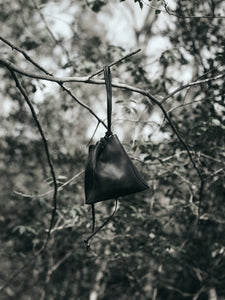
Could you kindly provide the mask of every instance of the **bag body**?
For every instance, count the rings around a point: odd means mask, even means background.
[[[107,136],[107,135],[94,145],[89,146],[89,155],[85,171],[85,192],[86,204],[90,204],[127,195],[149,189],[147,184],[134,165],[120,142],[116,134],[113,135]]]

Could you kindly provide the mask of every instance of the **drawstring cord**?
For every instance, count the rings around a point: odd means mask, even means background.
[[[92,234],[94,232],[95,228],[95,212],[94,203],[91,204],[92,208]]]
[[[95,231],[94,232],[95,228],[95,213],[94,204],[92,204],[92,234],[86,239],[84,241],[86,248],[87,251],[90,247],[89,240],[91,240],[105,225],[112,219],[115,214],[117,210],[117,198],[116,200],[115,207],[113,212],[112,215],[110,215],[102,225]]]

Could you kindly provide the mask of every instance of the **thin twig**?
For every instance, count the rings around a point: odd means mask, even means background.
[[[0,35],[0,40],[2,41],[10,47],[13,49],[11,50],[15,50],[23,55],[25,58],[26,59],[30,62],[36,67],[45,73],[49,75],[53,75],[52,74],[48,72],[37,63],[22,49],[12,44],[12,43],[1,36]]]
[[[164,116],[170,125],[173,131],[176,135],[183,146],[187,152],[192,163],[198,174],[200,179],[203,180],[202,176],[192,157],[191,153],[187,145],[184,141],[180,135],[180,134],[175,126],[168,115],[168,114],[162,104],[163,103],[161,103],[153,98],[152,97],[151,95],[146,94],[147,97],[156,104],[160,108],[164,115]]]
[[[69,251],[56,263],[48,270],[47,275],[50,277],[54,271],[55,272],[73,253],[73,250],[71,250]]]
[[[0,287],[0,291],[2,291],[9,286],[10,283],[24,270],[31,264],[34,260],[44,249],[42,248],[40,249],[42,250],[37,253],[25,263],[24,263],[22,267],[15,272],[5,283],[5,284]]]
[[[190,160],[198,175],[201,183],[200,185],[199,194],[199,206],[198,217],[200,216],[200,212],[203,194],[204,184],[204,179],[192,156],[191,151],[190,151],[188,146],[184,141],[177,129],[168,115],[168,114],[163,106],[160,102],[153,98],[152,99],[152,95],[149,95],[149,96],[146,94],[147,97],[152,101],[160,108],[163,113],[166,120],[167,120],[173,131],[176,135],[182,145],[187,152]]]
[[[137,49],[139,50],[136,50],[126,55],[119,59],[114,62],[113,62],[107,66],[111,67],[117,64],[130,57],[136,54],[141,51],[141,49]],[[89,80],[95,76],[98,75],[104,71],[103,67],[102,69],[89,76],[88,79]]]
[[[190,297],[195,295],[190,293],[189,293],[181,291],[181,290],[172,286],[166,285],[165,286],[167,289],[175,291],[184,297]]]
[[[69,258],[72,254],[72,250],[68,252],[67,252],[63,258],[61,259],[49,269],[46,275],[45,283],[45,287],[43,288],[42,293],[40,299],[41,300],[47,299],[46,298],[46,289],[51,279],[52,274]]]
[[[197,293],[195,295],[192,300],[197,300],[202,293],[206,290],[204,286],[202,287],[201,287]]]
[[[216,80],[221,79],[225,76],[225,73],[224,73],[217,75],[218,76],[208,78],[206,79],[194,81],[184,85],[178,88],[164,98],[161,102],[161,104],[162,104],[177,93],[184,89],[186,89],[186,88],[202,84],[208,83],[208,82]]]
[[[23,192],[14,191],[14,193],[23,197],[28,198],[38,198],[43,197],[55,191],[53,190],[55,189],[52,189],[42,194],[38,194],[32,195],[21,193]],[[58,188],[58,192],[62,191],[61,190],[75,179],[77,178],[84,173],[84,170],[82,170],[82,171],[78,173],[71,178],[60,186]]]
[[[208,176],[213,177],[222,172],[225,171],[225,167],[223,168],[221,168],[215,171]]]
[[[192,101],[178,105],[173,107],[166,112],[169,113],[170,113],[175,110],[179,108],[182,108],[186,106],[191,105],[195,103],[202,102],[207,100],[211,98],[211,99],[214,99],[214,97],[210,97],[210,98],[206,98]]]
[[[95,135],[100,123],[98,122],[96,126],[90,139],[86,146],[88,147],[91,143]]]
[[[40,16],[46,28],[46,29],[51,37],[55,43],[55,45],[59,45],[62,48],[66,55],[69,62],[71,61],[70,55],[69,53],[62,43],[60,43],[58,39],[55,36],[49,27],[47,22],[43,14],[36,1],[34,0],[32,0],[32,1]]]

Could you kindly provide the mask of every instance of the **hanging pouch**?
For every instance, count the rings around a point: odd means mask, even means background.
[[[149,189],[146,182],[134,165],[120,142],[116,134],[112,134],[111,129],[112,100],[111,79],[110,70],[107,65],[104,69],[104,76],[106,85],[107,99],[107,113],[108,129],[104,137],[94,145],[89,145],[89,152],[85,172],[85,192],[86,204],[92,204],[92,208],[94,212],[94,203],[106,200],[113,199]],[[94,220],[94,213],[93,218]]]
[[[94,146],[90,146],[89,151],[89,156],[85,173],[85,184],[86,204],[90,204],[106,200],[128,195],[132,193],[141,192],[149,187],[134,165],[116,135],[112,135],[110,136],[106,136],[102,139]]]

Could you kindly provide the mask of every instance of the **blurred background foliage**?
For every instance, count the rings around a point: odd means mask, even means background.
[[[58,197],[58,208],[52,233],[46,250],[33,261],[32,256],[42,246],[49,224],[52,206],[52,180],[42,142],[29,110],[23,98],[18,92],[8,70],[0,67],[0,101],[0,208],[1,254],[0,283],[3,287],[9,278],[27,262],[32,261],[1,292],[1,299],[33,300],[38,299],[103,299],[160,299],[225,299],[225,216],[224,198],[225,192],[224,138],[225,134],[225,87],[224,80],[211,81],[181,90],[165,101],[164,107],[192,152],[194,159],[205,179],[200,217],[198,221],[198,205],[200,180],[186,152],[160,111],[154,104],[150,105],[142,95],[119,89],[113,89],[113,127],[136,165],[151,186],[148,191],[120,199],[118,211],[111,223],[95,237],[87,253],[82,241],[91,231],[91,209],[84,204],[83,173],[87,156],[87,144],[93,133],[97,122],[89,112],[80,106],[56,84],[19,76],[33,104],[48,140],[50,152],[57,176],[59,186],[67,183],[60,191]],[[224,20],[225,3],[219,0],[183,1],[143,1],[65,0],[61,1],[37,0],[0,1],[0,14],[1,34],[11,42],[24,50],[37,62],[53,74],[59,76],[85,76],[93,73],[134,49],[141,48],[142,52],[113,67],[112,72],[113,80],[148,90],[160,100],[180,86],[197,79],[203,80],[224,73],[225,55]],[[106,100],[104,86],[71,83],[67,85],[79,99],[91,107],[102,119],[106,119]],[[18,53],[1,41],[0,55],[23,69],[40,73]],[[96,223],[101,224],[113,209],[114,201],[96,204]],[[105,129],[100,125],[93,141],[104,135]]]

